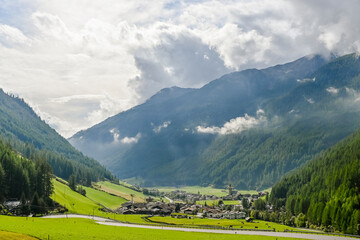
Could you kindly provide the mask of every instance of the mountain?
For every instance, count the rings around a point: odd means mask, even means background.
[[[286,207],[287,216],[294,216],[307,219],[309,225],[320,226],[329,230],[334,230],[352,234],[359,234],[360,214],[360,131],[357,132],[313,159],[306,164],[301,168],[292,172],[284,177],[273,187],[271,195],[271,200],[277,208]]]
[[[197,184],[222,186],[230,184],[243,189],[259,189],[271,186],[286,173],[300,166],[322,151],[328,148],[355,131],[360,125],[360,115],[358,100],[360,61],[355,53],[338,58],[327,60],[318,55],[307,56],[293,62],[260,70],[254,69],[231,73],[211,82],[199,89],[183,89],[174,87],[162,90],[143,104],[116,115],[93,127],[76,134],[69,140],[76,148],[97,159],[119,177],[140,181],[145,185],[188,185]]]
[[[60,177],[67,179],[73,174],[77,176],[79,182],[88,182],[92,180],[102,179],[106,178],[110,179],[113,175],[95,160],[85,156],[71,145],[67,140],[62,137],[53,129],[38,117],[29,105],[22,99],[7,94],[0,88],[0,139],[15,150],[30,159],[34,160],[39,158],[46,159],[48,163],[52,166],[54,174]]]

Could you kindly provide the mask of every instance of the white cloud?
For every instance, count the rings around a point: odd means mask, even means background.
[[[316,77],[312,78],[307,78],[301,79],[297,79],[297,82],[302,83],[311,82],[315,82],[316,81]]]
[[[339,89],[332,87],[330,87],[326,89],[326,91],[334,95],[338,94],[339,90]]]
[[[20,30],[14,27],[8,25],[2,24],[0,24],[0,36],[1,42],[5,43],[6,44],[25,44],[30,41]]]
[[[289,61],[311,53],[327,53],[331,51],[341,54],[360,50],[360,31],[358,27],[360,6],[356,1],[352,0],[338,4],[338,0],[327,0],[313,1],[307,0],[287,1],[283,0],[225,1],[215,0],[193,1],[164,0],[156,1],[138,1],[110,0],[105,2],[94,0],[36,0],[32,1],[20,0],[12,0],[0,5],[0,38],[0,86],[7,91],[16,92],[33,106],[63,135],[67,137],[81,129],[87,128],[114,114],[139,104],[162,88],[177,85],[181,87],[198,87],[230,71],[256,67],[260,68]],[[85,96],[80,98],[74,96]]]
[[[306,98],[304,95],[304,98],[308,103],[313,104],[316,102],[311,98]]]
[[[196,129],[198,133],[217,134],[223,135],[234,134],[238,134],[246,130],[257,126],[261,124],[266,122],[266,118],[263,111],[259,109],[257,118],[249,116],[246,113],[244,117],[239,117],[232,119],[224,124],[222,127],[218,127],[214,126],[210,127],[197,126]]]
[[[160,133],[163,128],[167,128],[171,123],[171,121],[166,121],[164,122],[160,125],[153,128],[153,131],[156,133]]]
[[[109,131],[113,136],[114,142],[118,142],[119,140],[120,134],[118,129],[116,128],[112,128],[114,129],[110,129]]]
[[[127,144],[133,144],[138,142],[141,137],[141,133],[139,133],[134,137],[126,137],[122,139],[121,140],[122,143]]]

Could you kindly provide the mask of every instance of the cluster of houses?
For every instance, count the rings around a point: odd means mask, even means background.
[[[214,207],[210,208],[195,204],[193,205],[181,203],[174,203],[154,202],[142,203],[126,202],[118,209],[115,211],[121,214],[138,214],[157,215],[166,216],[170,215],[175,218],[191,218],[195,216],[200,217],[214,218],[221,219],[246,219],[246,213],[242,211],[229,211],[223,210],[219,207]]]
[[[132,201],[124,203],[117,211],[118,213],[125,214],[136,214],[159,215],[163,216],[170,215],[176,218],[189,218],[193,216],[222,219],[246,219],[246,213],[240,203],[243,198],[247,199],[250,203],[267,194],[267,192],[260,192],[257,194],[242,194],[232,190],[231,185],[229,185],[229,191],[227,196],[221,198],[214,195],[201,195],[200,193],[196,194],[178,190],[166,194],[166,198],[171,200],[171,203],[159,202],[153,202],[151,198],[147,198],[147,203],[135,203]],[[205,203],[204,205],[196,204],[196,202],[203,200],[238,200],[239,204],[233,206],[231,210],[224,208],[224,205],[208,207]]]
[[[174,212],[176,208],[175,204],[160,202],[156,202],[136,203],[131,201],[129,202],[123,203],[121,207],[116,210],[117,213],[124,214],[139,214],[156,215],[160,215],[164,216],[169,215],[173,212]]]

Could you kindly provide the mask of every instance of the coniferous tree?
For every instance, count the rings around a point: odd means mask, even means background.
[[[70,177],[68,182],[69,184],[70,189],[73,189],[71,190],[76,191],[76,178],[74,174],[73,173]]]
[[[5,172],[3,168],[2,169],[1,161],[0,163],[0,201],[2,201],[5,195],[6,186],[5,183]]]
[[[20,207],[22,216],[23,215],[28,215],[29,213],[29,207],[26,199],[25,194],[23,191],[20,199],[21,206]]]
[[[37,192],[35,192],[31,202],[31,207],[30,205],[31,214],[32,212],[35,216],[41,212],[41,209],[39,196]]]

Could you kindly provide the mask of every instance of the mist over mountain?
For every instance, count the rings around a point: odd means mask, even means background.
[[[360,114],[359,107],[360,61],[355,53],[339,58],[330,57],[326,59],[319,55],[306,56],[293,62],[260,70],[254,69],[231,73],[213,81],[199,89],[185,89],[174,87],[162,90],[141,105],[116,115],[86,130],[77,133],[69,140],[75,147],[86,154],[97,159],[120,178],[129,179],[147,185],[188,185],[195,184],[223,186],[230,183],[239,188],[259,189],[271,186],[286,173],[308,161],[316,154],[326,149],[356,130],[359,126]]]

